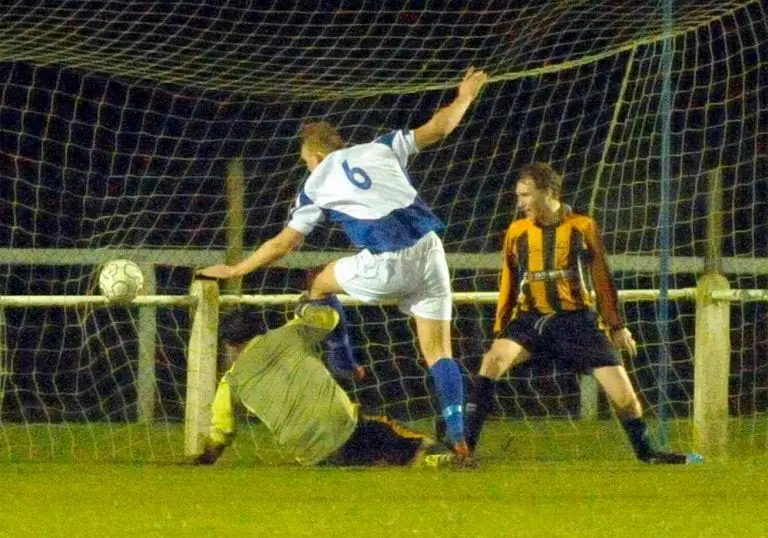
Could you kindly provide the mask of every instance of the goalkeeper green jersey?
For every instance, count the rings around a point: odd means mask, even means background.
[[[340,321],[337,312],[329,306],[306,305],[299,316],[283,326],[256,337],[248,343],[219,384],[213,405],[211,440],[218,444],[229,444],[236,433],[236,423],[233,412],[233,402],[239,401],[265,424],[274,435],[279,446],[286,455],[302,464],[309,465],[320,462],[338,450],[351,436],[357,424],[357,408],[321,362],[319,344]]]

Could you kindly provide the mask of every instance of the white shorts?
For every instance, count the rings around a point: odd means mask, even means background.
[[[449,271],[442,242],[435,232],[430,232],[419,240],[415,245],[398,251],[375,254],[365,250],[353,256],[342,258],[336,261],[334,273],[337,281],[347,294],[365,303],[374,303],[391,300],[397,301],[399,309],[406,314],[434,320],[452,320],[452,294]]]

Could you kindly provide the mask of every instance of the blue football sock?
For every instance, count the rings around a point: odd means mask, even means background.
[[[347,322],[343,306],[336,296],[332,294],[322,299],[313,300],[308,302],[315,304],[329,306],[335,309],[339,315],[340,320],[337,326],[329,334],[323,342],[327,355],[328,365],[334,373],[344,376],[352,375],[358,366],[357,362],[354,358],[347,331]]]
[[[435,386],[443,417],[446,423],[447,433],[451,442],[457,442],[464,439],[464,413],[463,409],[464,399],[464,391],[463,382],[460,370],[457,364],[452,358],[444,357],[433,364],[430,370]]]

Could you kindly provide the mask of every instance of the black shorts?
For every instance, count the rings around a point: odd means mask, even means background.
[[[384,416],[369,416],[361,414],[358,424],[349,440],[333,455],[323,462],[326,464],[344,466],[401,465],[408,465],[422,446],[425,436],[414,431]]]
[[[537,360],[552,360],[558,365],[578,373],[590,373],[595,369],[608,366],[618,366],[622,364],[613,351],[608,339],[598,326],[596,314],[590,310],[581,310],[545,315],[529,312],[522,312],[510,322],[500,336],[517,342]]]

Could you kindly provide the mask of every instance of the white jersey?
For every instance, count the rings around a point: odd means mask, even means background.
[[[428,233],[440,230],[445,226],[432,212],[411,184],[406,169],[408,156],[418,152],[412,131],[405,132],[400,130],[389,133],[371,142],[338,150],[328,155],[310,175],[299,194],[288,226],[306,235],[324,220],[340,224],[354,245],[373,253],[392,252],[412,246]]]

